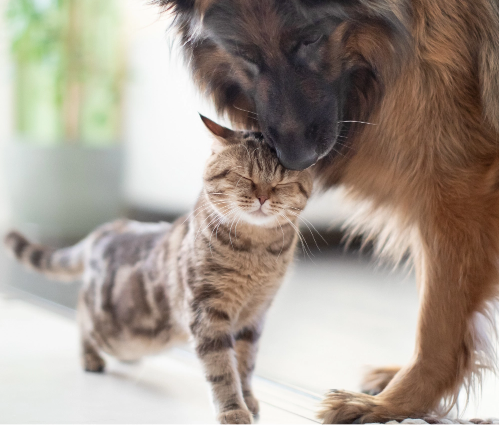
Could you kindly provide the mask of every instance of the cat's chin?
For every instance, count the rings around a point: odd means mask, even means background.
[[[244,220],[249,224],[257,226],[267,227],[276,221],[274,216],[269,215],[262,212],[260,210],[250,213],[243,213],[242,218]]]

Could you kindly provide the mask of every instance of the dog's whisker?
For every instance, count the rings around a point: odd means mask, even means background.
[[[345,120],[343,121],[338,121],[338,123],[357,123],[369,125],[377,125],[379,124],[369,122],[353,120]]]
[[[247,113],[255,115],[257,118],[258,116],[258,114],[254,112],[241,108],[238,107],[234,105],[232,105],[234,108],[243,112],[247,112]]]

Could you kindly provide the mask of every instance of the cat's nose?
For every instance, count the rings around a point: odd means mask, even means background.
[[[260,204],[263,205],[266,201],[267,199],[268,201],[268,198],[264,196],[259,196],[261,197],[258,197]]]

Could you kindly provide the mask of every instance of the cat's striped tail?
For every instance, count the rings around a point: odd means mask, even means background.
[[[84,240],[73,246],[60,249],[56,249],[32,243],[20,233],[16,231],[11,231],[5,236],[4,243],[8,252],[22,264],[30,269],[58,280],[69,281],[74,280],[82,275],[84,268]]]

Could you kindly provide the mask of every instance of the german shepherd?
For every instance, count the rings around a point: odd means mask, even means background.
[[[317,179],[324,189],[343,184],[363,207],[354,219],[354,228],[378,236],[377,249],[398,256],[409,253],[416,269],[421,301],[415,353],[408,365],[400,369],[388,368],[373,372],[364,388],[372,394],[333,391],[327,395],[320,416],[327,423],[356,423],[379,422],[433,414],[445,415],[455,404],[460,387],[471,388],[487,368],[496,372],[496,339],[485,330],[495,324],[498,301],[498,2],[493,0],[153,0],[173,14],[193,76],[200,88],[212,97],[219,112],[229,115],[235,126],[260,130],[285,167],[299,171],[313,165]]]

